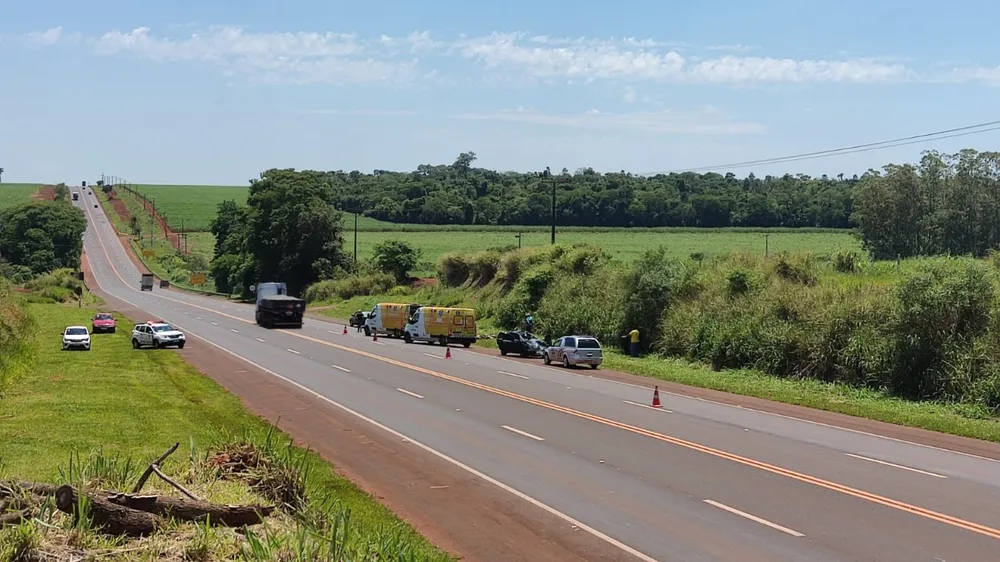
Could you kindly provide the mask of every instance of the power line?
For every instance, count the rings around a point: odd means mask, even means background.
[[[742,168],[756,165],[765,164],[790,162],[850,154],[900,146],[904,146],[934,140],[938,140],[978,134],[996,130],[1000,130],[1000,120],[996,120],[973,125],[960,127],[872,143],[861,144],[839,148],[765,159],[739,162],[721,165],[699,167],[674,170],[659,173],[673,173],[692,172],[709,170]]]

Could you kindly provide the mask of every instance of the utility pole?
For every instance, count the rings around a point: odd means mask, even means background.
[[[764,234],[765,240],[765,257],[768,257],[769,249],[769,244],[768,242],[769,234]]]
[[[515,236],[518,240],[518,248],[520,249],[522,246],[522,240],[523,234],[520,232],[515,235]]]
[[[357,259],[357,254],[358,232],[358,212],[354,212],[354,262],[356,265]]]
[[[4,171],[4,168],[0,167],[0,183],[2,183],[2,175]]]
[[[555,179],[556,178],[551,178],[552,184],[551,216],[551,244],[555,245],[556,241],[556,189],[557,185]]]

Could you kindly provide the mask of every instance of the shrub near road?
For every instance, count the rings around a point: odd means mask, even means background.
[[[58,333],[66,324],[87,325],[94,310],[56,305],[30,305],[37,322],[38,359],[30,375],[19,378],[0,402],[0,478],[55,482],[87,480],[108,489],[131,488],[144,466],[177,441],[184,445],[162,468],[196,493],[219,503],[274,504],[276,491],[285,490],[285,498],[305,498],[305,505],[277,515],[241,538],[231,530],[193,527],[168,528],[151,538],[136,542],[103,539],[89,531],[75,537],[71,520],[58,515],[40,515],[57,528],[28,523],[0,534],[0,559],[11,559],[10,545],[26,543],[44,551],[66,553],[67,543],[87,552],[120,560],[166,559],[171,560],[449,560],[407,526],[348,481],[334,473],[318,456],[286,445],[287,439],[277,434],[268,439],[269,426],[243,409],[240,400],[186,364],[176,352],[163,350],[131,351],[128,330],[94,336],[92,353],[60,352]],[[219,467],[243,463],[249,467],[248,479],[234,481],[218,472]],[[328,557],[331,548],[340,549],[341,554]],[[170,491],[162,482],[152,487]]]
[[[9,384],[19,375],[26,371],[33,359],[33,350],[31,334],[34,327],[34,323],[28,312],[24,299],[14,293],[12,286],[6,279],[0,276],[0,401]]]

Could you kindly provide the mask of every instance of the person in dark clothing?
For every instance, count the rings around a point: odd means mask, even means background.
[[[525,331],[529,333],[533,333],[534,320],[533,316],[529,313],[525,317],[524,321]]]

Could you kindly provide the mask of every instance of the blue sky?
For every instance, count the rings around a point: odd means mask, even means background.
[[[359,170],[412,169],[422,163],[451,163],[460,151],[475,151],[480,166],[505,170],[580,168],[645,173],[712,166],[890,139],[1000,119],[1000,54],[993,39],[1000,3],[953,1],[946,10],[928,0],[704,2],[510,0],[504,3],[372,1],[177,1],[172,3],[35,1],[2,0],[0,24],[0,116],[7,132],[0,137],[0,165],[4,181],[76,182],[112,173],[138,183],[241,184],[270,167]],[[854,174],[891,162],[916,161],[922,150],[997,149],[1000,132],[821,159],[731,169],[735,174]]]

